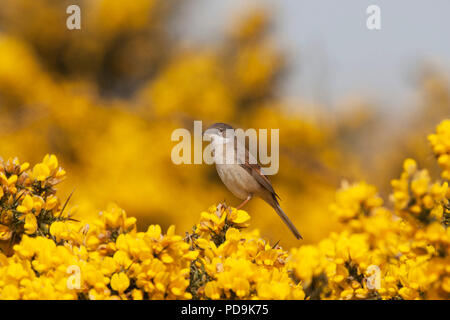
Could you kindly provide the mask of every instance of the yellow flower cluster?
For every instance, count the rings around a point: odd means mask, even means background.
[[[305,293],[314,299],[385,299],[450,298],[450,233],[441,222],[424,222],[420,225],[401,219],[394,213],[383,207],[376,207],[369,216],[361,216],[356,223],[347,222],[347,229],[339,233],[333,233],[316,245],[309,245],[292,249],[290,265],[298,279],[304,281]]]
[[[25,235],[20,243],[14,246],[14,255],[8,258],[2,256],[0,272],[0,282],[2,286],[0,293],[1,299],[116,299],[141,299],[145,298],[160,299],[191,298],[190,294],[184,291],[189,283],[189,264],[195,258],[197,253],[189,250],[189,245],[179,236],[175,235],[173,226],[163,235],[159,226],[150,226],[146,232],[136,232],[133,220],[125,216],[122,210],[113,206],[92,223],[92,228],[80,225],[76,228],[68,226],[71,232],[63,231],[60,225],[52,231],[53,239],[39,236],[32,238]],[[114,225],[109,224],[111,219],[118,221],[124,218],[132,224],[123,223]],[[89,241],[93,237],[100,241]]]
[[[382,198],[377,195],[377,191],[375,187],[363,182],[349,186],[347,182],[344,182],[342,187],[343,188],[337,191],[336,196],[335,203],[330,205],[330,210],[342,221],[347,221],[356,218],[361,214],[370,215],[372,209],[382,205],[383,203]]]
[[[432,182],[428,170],[418,170],[416,162],[412,159],[408,159],[404,161],[404,170],[400,178],[392,180],[391,184],[393,189],[392,199],[396,210],[403,218],[414,218],[426,222],[430,222],[434,220],[442,221],[443,215],[449,192],[448,182]]]
[[[20,235],[24,233],[30,235],[48,235],[50,224],[55,221],[71,219],[63,216],[59,200],[56,196],[54,186],[64,179],[66,174],[63,169],[58,167],[58,159],[53,155],[46,155],[41,163],[36,164],[31,170],[29,163],[20,164],[17,158],[5,161],[0,159],[0,203],[1,207],[0,220],[0,240],[2,245],[20,240]]]
[[[442,178],[450,181],[450,120],[445,120],[440,124],[438,125],[436,134],[432,134],[427,137],[432,146],[434,152],[442,169]]]
[[[432,182],[428,170],[419,170],[415,161],[411,159],[406,159],[400,179],[394,179],[391,183],[393,190],[391,197],[394,205],[393,211],[384,207],[374,188],[364,183],[343,186],[337,193],[336,201],[330,208],[345,225],[346,229],[339,233],[333,233],[316,245],[309,245],[292,249],[289,265],[297,279],[303,281],[306,294],[314,299],[450,299],[450,230],[448,226],[450,192],[449,194],[448,182]],[[444,140],[441,144],[448,144],[449,139],[445,140],[441,130],[445,121],[438,127],[438,135]],[[435,139],[430,139],[438,158],[444,150],[435,147]]]
[[[192,247],[199,252],[199,258],[191,265],[191,284],[190,289],[194,297],[214,299],[304,299],[305,295],[302,286],[291,278],[286,261],[289,254],[277,245],[271,246],[264,240],[260,238],[257,231],[249,234],[241,232],[241,228],[248,226],[249,216],[245,211],[230,208],[220,204],[216,207],[211,207],[208,212],[202,212],[200,222],[189,236]]]
[[[111,206],[91,223],[83,225],[72,221],[61,222],[57,221],[50,226],[50,237],[39,236],[35,237],[24,236],[19,244],[14,245],[14,254],[9,257],[0,254],[0,299],[141,299],[145,298],[158,299],[188,299],[192,296],[186,290],[189,284],[189,269],[191,261],[197,257],[198,253],[191,250],[189,245],[181,237],[174,234],[174,227],[170,227],[166,234],[162,234],[160,226],[151,225],[146,232],[136,232],[135,218],[127,218],[125,212],[115,206]]]
[[[146,232],[136,232],[136,218],[128,217],[123,210],[111,204],[107,209],[91,221],[80,222],[69,218],[64,219],[48,218],[53,222],[40,233],[29,232],[25,223],[25,228],[14,230],[21,241],[13,245],[13,251],[10,255],[0,254],[0,299],[181,299],[200,298],[211,299],[228,298],[303,299],[304,293],[300,284],[292,279],[286,266],[287,253],[278,246],[271,246],[258,237],[258,232],[243,234],[238,229],[248,226],[250,216],[244,211],[220,205],[202,213],[199,224],[194,227],[192,234],[187,233],[185,238],[175,234],[175,229],[172,225],[164,235],[159,225],[150,225]],[[64,172],[57,168],[56,156],[46,156],[43,162],[35,166],[30,181],[30,185],[39,184],[40,188],[52,178],[51,172]],[[38,205],[31,205],[27,199],[18,205],[17,214],[36,214]],[[25,175],[27,164],[21,166],[15,161],[5,163],[6,171],[20,170]],[[60,211],[56,211],[54,216],[60,216]],[[45,207],[45,202],[38,207]]]
[[[197,257],[198,252],[190,250],[190,245],[180,236],[175,235],[173,226],[163,235],[160,226],[151,225],[146,232],[136,232],[136,218],[127,217],[126,213],[115,205],[111,205],[94,220],[82,223],[71,218],[63,213],[65,205],[61,207],[54,186],[64,178],[66,172],[58,166],[57,158],[53,155],[46,155],[43,161],[30,169],[28,163],[20,164],[16,158],[0,163],[0,176],[1,234],[4,254],[0,254],[0,299],[63,299],[148,298],[159,299],[192,298],[186,289],[189,284],[190,263]]]
[[[0,202],[3,251],[0,255],[0,299],[450,299],[450,230],[448,226],[450,211],[450,195],[447,181],[432,181],[427,170],[420,170],[414,159],[405,160],[400,178],[392,180],[392,210],[384,205],[375,188],[365,183],[353,184],[344,183],[330,209],[344,225],[343,231],[333,233],[316,244],[299,246],[288,251],[260,237],[258,229],[250,232],[241,230],[249,226],[250,217],[247,212],[220,204],[201,213],[199,222],[183,237],[176,234],[174,225],[164,233],[159,225],[150,225],[145,232],[137,231],[136,220],[114,204],[93,218],[78,222],[65,212],[67,201],[62,206],[56,195],[55,185],[65,177],[65,171],[58,166],[58,161],[54,155],[46,155],[42,162],[32,167],[15,159],[1,161],[0,172],[1,191]]]
[[[65,176],[65,171],[59,167],[55,155],[47,155],[42,162],[30,169],[28,163],[20,164],[16,158],[2,163],[1,180],[2,240],[11,246],[12,250],[0,255],[0,299],[156,299],[225,298],[304,299],[304,294],[301,285],[290,277],[286,265],[287,252],[276,246],[271,246],[258,237],[258,233],[244,234],[238,230],[249,225],[250,216],[244,211],[220,205],[202,213],[199,224],[184,238],[175,234],[175,229],[172,225],[164,235],[159,225],[150,225],[146,232],[137,232],[135,218],[126,216],[126,212],[112,204],[94,220],[80,222],[63,213],[65,205],[61,207],[54,186]]]

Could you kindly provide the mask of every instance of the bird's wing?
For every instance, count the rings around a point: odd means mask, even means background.
[[[249,153],[247,147],[245,147],[245,162],[239,165],[243,168],[258,181],[258,183],[266,189],[271,193],[277,198],[280,199],[280,198],[276,193],[273,188],[270,181],[269,180],[261,171],[261,166],[257,163],[251,163],[250,164],[249,159],[254,157]]]

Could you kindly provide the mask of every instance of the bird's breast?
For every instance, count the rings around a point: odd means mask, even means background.
[[[219,176],[225,185],[236,197],[241,199],[245,199],[251,194],[259,193],[261,187],[257,181],[244,169],[238,164],[216,164],[216,168]]]

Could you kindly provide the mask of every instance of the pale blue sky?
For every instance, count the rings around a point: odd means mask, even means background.
[[[196,5],[190,6],[180,22],[183,33],[189,31],[187,41],[210,41],[217,37],[231,16],[238,12],[249,3],[259,3],[268,5],[274,13],[275,28],[274,33],[280,44],[286,51],[291,62],[291,76],[284,85],[284,89],[288,94],[333,105],[355,93],[361,94],[387,107],[407,105],[415,89],[414,76],[423,62],[431,62],[450,75],[450,0],[380,0],[376,1],[356,0],[259,0],[255,1],[239,0],[192,0]],[[366,27],[366,8],[372,4],[378,5],[381,9],[382,29],[378,31],[369,31]]]

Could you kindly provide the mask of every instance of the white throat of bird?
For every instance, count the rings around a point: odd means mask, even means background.
[[[215,146],[226,144],[233,140],[232,139],[231,137],[222,137],[224,136],[214,134],[214,135],[211,136],[212,140],[211,138],[212,142],[211,143],[213,147],[217,147]]]

